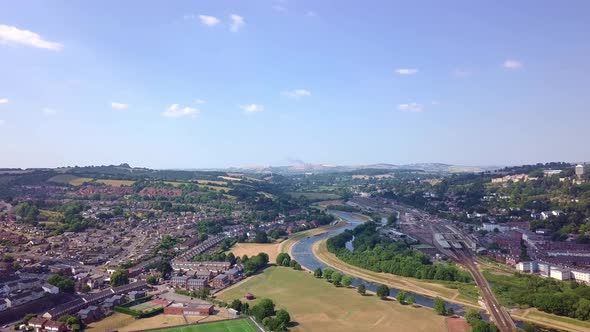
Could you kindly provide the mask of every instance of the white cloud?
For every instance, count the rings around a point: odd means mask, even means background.
[[[5,124],[5,120],[0,119],[0,126],[3,126]]]
[[[303,97],[306,97],[311,95],[311,92],[305,89],[297,89],[290,91],[286,91],[282,93],[284,95],[290,98],[294,98],[295,99]]]
[[[513,70],[519,69],[523,67],[523,65],[520,61],[512,59],[508,59],[504,61],[503,66],[505,68]]]
[[[197,99],[193,102],[196,104],[200,104],[198,105],[202,104],[205,104],[206,102],[205,100],[201,99]]]
[[[49,108],[43,108],[42,111],[43,115],[48,116],[52,116],[56,114],[57,112],[56,110]]]
[[[39,48],[46,49],[54,51],[58,51],[62,49],[63,45],[59,43],[55,42],[51,42],[43,39],[40,35],[31,31],[19,29],[13,26],[9,26],[0,24],[0,44],[19,44]]]
[[[316,17],[319,15],[314,11],[308,11],[306,14],[307,17]]]
[[[216,25],[220,23],[220,21],[217,17],[205,15],[200,15],[198,16],[201,23],[207,26],[209,26],[211,27]]]
[[[1,98],[0,100],[0,104],[7,104],[9,102],[7,98]]]
[[[264,111],[264,107],[263,105],[253,104],[250,104],[246,105],[241,105],[240,108],[241,109],[246,113],[250,114]]]
[[[188,117],[195,118],[199,113],[200,115],[200,110],[190,107],[182,107],[178,104],[172,104],[161,114],[165,117],[173,118]]]
[[[396,69],[396,73],[400,75],[413,75],[418,73],[418,69],[404,68],[399,68],[401,69]]]
[[[243,17],[239,15],[235,14],[231,14],[230,16],[231,22],[230,27],[230,31],[234,32],[238,32],[242,27],[244,24],[245,26],[245,21]]]
[[[411,102],[413,103],[407,103],[398,105],[398,110],[404,112],[418,113],[424,111],[424,108],[422,104]]]
[[[111,107],[116,110],[124,110],[128,109],[129,105],[124,103],[116,102],[111,102]]]

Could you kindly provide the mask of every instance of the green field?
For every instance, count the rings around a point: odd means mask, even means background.
[[[235,320],[230,320],[186,326],[157,330],[157,332],[258,332],[259,330],[255,325],[250,319],[237,319]]]

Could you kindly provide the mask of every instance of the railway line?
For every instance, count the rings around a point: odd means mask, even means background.
[[[492,319],[500,331],[505,332],[511,332],[516,330],[516,326],[510,315],[505,308],[501,306],[495,297],[486,280],[477,267],[475,263],[475,259],[470,252],[463,250],[453,250],[456,255],[458,262],[469,270],[472,275],[477,286],[480,290],[487,309]]]

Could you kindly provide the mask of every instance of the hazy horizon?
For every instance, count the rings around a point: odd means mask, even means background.
[[[381,163],[403,164],[436,162],[469,166],[534,164],[538,162],[588,160],[588,151],[583,142],[590,142],[590,96],[586,91],[590,83],[590,51],[589,1],[570,1],[566,5],[550,1],[535,1],[479,3],[468,1],[395,3],[388,1],[295,1],[291,0],[237,1],[177,1],[147,4],[142,1],[58,2],[3,2],[0,6],[0,129],[0,166],[5,167],[47,167],[128,163],[158,169],[243,167],[249,165],[284,165],[297,158],[313,164],[358,165]]]

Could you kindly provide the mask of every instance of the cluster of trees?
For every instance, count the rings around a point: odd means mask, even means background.
[[[230,303],[230,307],[244,314],[251,315],[264,325],[266,329],[273,332],[286,331],[291,320],[290,314],[285,309],[275,310],[275,305],[273,301],[269,299],[263,299],[250,308],[249,303],[242,303],[240,300],[236,299]]]
[[[411,305],[415,304],[415,299],[413,295],[407,295],[407,293],[403,291],[401,291],[396,295],[396,299],[400,304],[404,305],[408,304]]]
[[[573,282],[564,282],[540,277],[533,275],[515,274],[511,276],[497,275],[486,273],[484,277],[494,284],[492,288],[494,292],[502,302],[508,305],[514,305],[535,307],[540,310],[558,315],[565,316],[582,320],[590,320],[590,286]]]
[[[112,287],[116,287],[124,285],[129,283],[129,278],[128,271],[129,270],[120,268],[111,274],[110,279],[110,283]]]
[[[34,225],[37,223],[37,218],[39,215],[39,209],[35,205],[28,202],[24,202],[17,205],[15,209],[17,217],[19,217],[21,222],[22,222]]]
[[[73,279],[69,277],[60,275],[58,274],[54,274],[46,281],[50,284],[59,288],[61,292],[68,293],[74,293],[75,289],[75,284]]]
[[[346,231],[327,240],[327,249],[340,259],[350,264],[377,272],[384,272],[402,276],[422,279],[467,282],[472,282],[471,276],[467,272],[459,270],[456,266],[447,263],[433,264],[428,257],[419,251],[410,249],[404,242],[397,242],[382,236],[377,231],[377,225],[373,222],[367,222],[351,231]],[[348,250],[344,244],[353,239],[354,251]]]
[[[478,310],[473,309],[469,309],[465,315],[465,318],[471,326],[471,332],[497,332],[499,331],[493,322],[483,320]]]
[[[353,280],[351,276],[345,275],[337,271],[327,268],[323,270],[319,267],[314,270],[314,276],[317,278],[323,278],[337,287],[343,286],[344,287],[350,287]]]
[[[290,257],[287,253],[281,253],[277,256],[276,260],[276,264],[279,266],[290,267],[296,270],[302,270],[302,268],[300,264],[295,260]]]
[[[442,299],[440,297],[436,297],[433,302],[433,306],[436,313],[440,315],[446,316],[450,316],[454,314],[454,309],[452,308],[447,308],[446,306],[446,302]]]
[[[240,259],[242,264],[244,265],[244,271],[247,276],[253,275],[253,274],[262,269],[269,263],[269,258],[268,254],[264,253],[260,253],[255,256],[249,257],[245,255]]]

